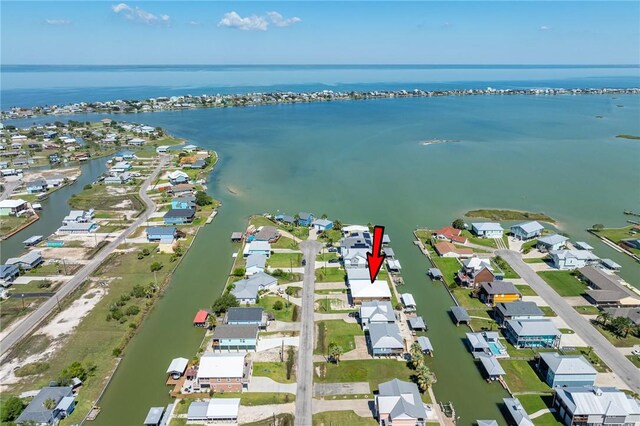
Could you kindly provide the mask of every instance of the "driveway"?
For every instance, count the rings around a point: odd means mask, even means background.
[[[336,395],[340,395],[367,394],[371,393],[369,382],[345,382],[343,383],[318,383],[314,384],[314,397]]]
[[[282,346],[299,346],[299,336],[289,337],[265,338],[262,338],[258,341],[257,350],[259,352],[281,347]]]
[[[373,414],[372,410],[373,406],[373,401],[365,399],[337,400],[319,400],[314,400],[313,411],[314,414],[328,411],[354,411],[358,416],[372,418]],[[311,425],[311,423],[304,425],[306,426]],[[296,423],[297,425],[297,418]]]
[[[530,264],[523,262],[519,254],[509,250],[500,250],[496,253],[506,260],[516,272],[530,284],[531,288],[548,302],[551,307],[566,323],[573,330],[591,347],[612,371],[624,381],[630,389],[640,394],[640,370],[636,367],[622,354],[584,318],[552,288],[530,268]]]
[[[295,394],[297,385],[294,383],[288,384],[277,382],[268,377],[256,376],[252,376],[248,388],[248,392],[275,393],[288,393]]]

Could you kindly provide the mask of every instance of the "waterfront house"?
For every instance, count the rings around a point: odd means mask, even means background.
[[[312,226],[314,227],[317,232],[324,232],[333,228],[333,222],[329,220],[325,219],[317,219],[312,222]]]
[[[164,223],[167,225],[180,225],[192,223],[195,217],[195,211],[192,209],[170,209],[163,217]]]
[[[115,163],[110,169],[110,172],[115,173],[123,173],[132,169],[132,165],[129,162],[125,161]]]
[[[567,387],[590,386],[594,385],[596,378],[597,372],[593,366],[581,355],[561,355],[555,352],[540,352],[537,364],[537,368],[547,384],[552,387]]]
[[[502,325],[505,321],[509,320],[544,319],[544,314],[540,308],[534,302],[516,301],[506,303],[502,302],[496,303],[494,309],[494,316],[497,322]]]
[[[579,269],[580,276],[590,287],[585,293],[592,302],[599,307],[640,307],[640,296],[636,293],[624,286],[615,275],[603,271],[592,266],[587,266]]]
[[[176,197],[171,200],[171,209],[196,209],[196,200],[194,196],[185,196],[183,197]]]
[[[438,255],[442,257],[463,258],[468,258],[472,257],[474,253],[472,248],[462,248],[456,247],[453,243],[446,241],[442,241],[434,245],[434,248]]]
[[[152,242],[158,242],[162,244],[172,244],[177,236],[177,228],[170,226],[155,226],[151,227],[147,227],[145,231],[146,231],[147,241]]]
[[[349,291],[351,296],[352,304],[360,304],[365,301],[391,301],[391,293],[387,281],[383,280],[375,280],[372,284],[369,280],[365,282],[360,281],[350,284]]]
[[[206,327],[208,326],[207,322],[209,315],[210,315],[208,311],[200,309],[196,314],[193,320],[193,325],[199,327]]]
[[[477,355],[476,359],[478,359],[483,367],[487,379],[492,381],[495,380],[499,380],[502,375],[503,377],[506,373],[500,364],[496,356],[484,353],[481,353]]]
[[[64,183],[65,181],[65,177],[61,175],[57,174],[56,175],[52,175],[47,177],[45,180],[46,183],[48,188],[53,188],[58,187]]]
[[[170,146],[166,145],[161,145],[163,146],[158,146],[156,149],[156,153],[160,154],[168,152]]]
[[[568,238],[558,234],[554,234],[539,238],[537,242],[537,247],[539,251],[545,252],[556,251],[565,248]]]
[[[69,222],[68,224],[64,224],[59,228],[57,229],[56,233],[63,234],[84,234],[94,232],[99,228],[98,224],[94,222]]]
[[[590,264],[596,263],[600,259],[590,251],[586,250],[555,250],[550,252],[552,263],[554,267],[560,270],[570,270],[580,268]]]
[[[196,159],[195,161],[191,162],[185,162],[182,166],[183,168],[194,169],[201,169],[205,168],[206,164],[204,159]]]
[[[500,336],[498,332],[488,331],[481,332],[470,332],[466,333],[467,344],[474,358],[478,358],[478,354],[486,354],[498,357],[507,357],[509,356],[504,346],[499,341]]]
[[[115,184],[120,185],[127,184],[131,182],[133,177],[132,176],[129,172],[125,172],[118,175],[113,176],[109,176],[104,179],[104,183],[107,184]]]
[[[292,216],[290,215],[280,214],[275,216],[275,220],[276,220],[283,223],[289,224],[291,225],[295,223],[295,218]]]
[[[302,211],[298,213],[299,218],[296,223],[300,226],[304,226],[306,227],[311,226],[312,221],[313,222],[314,218],[313,214],[306,212],[302,212]]]
[[[0,169],[7,169],[9,166],[9,162],[7,161],[0,161]]]
[[[347,285],[350,286],[355,283],[362,282],[367,283],[371,283],[369,270],[366,268],[350,268],[346,270],[347,281]]]
[[[560,342],[561,333],[556,327],[550,319],[539,319],[537,320],[507,320],[505,323],[505,336],[510,343],[519,348],[535,348],[542,347],[557,348]]]
[[[521,299],[521,294],[517,289],[513,283],[505,281],[494,281],[487,283],[482,283],[479,292],[479,297],[484,303],[494,305],[501,302],[513,302]]]
[[[342,258],[343,264],[347,272],[351,269],[365,269],[367,266],[367,262],[366,253],[369,249],[342,249]]]
[[[527,240],[535,238],[540,236],[544,228],[539,222],[535,221],[530,221],[517,224],[510,227],[510,232],[516,239],[521,240]]]
[[[214,350],[227,351],[246,351],[255,350],[257,346],[259,325],[253,324],[220,324],[214,329],[212,346]]]
[[[375,397],[375,414],[380,426],[424,426],[427,420],[427,413],[418,388],[415,383],[395,379],[380,384],[378,393]]]
[[[0,216],[19,216],[28,210],[28,205],[26,201],[21,199],[7,199],[0,202]]]
[[[489,238],[502,238],[504,230],[499,223],[489,222],[482,222],[478,223],[472,223],[472,232],[476,235],[480,237]]]
[[[364,330],[368,329],[370,323],[394,323],[396,319],[392,304],[388,301],[365,301],[360,305],[359,316],[361,325]]]
[[[271,254],[271,244],[266,241],[253,241],[246,244],[243,251],[243,257],[247,258],[249,256],[253,254],[258,254],[263,255],[269,258]]]
[[[5,264],[0,266],[0,285],[4,287],[8,286],[13,282],[15,278],[19,276],[19,268],[17,264]]]
[[[86,211],[82,210],[71,210],[68,215],[64,217],[62,222],[66,225],[72,223],[88,223],[92,221],[94,217],[95,213],[94,209],[90,209]]]
[[[216,398],[205,401],[194,401],[190,403],[187,413],[187,422],[198,424],[212,422],[226,422],[237,423],[239,410],[241,398]]]
[[[264,254],[250,254],[246,259],[245,272],[247,276],[251,276],[260,272],[265,272],[265,269],[267,258]]]
[[[404,340],[400,332],[399,326],[395,323],[373,323],[369,324],[368,333],[369,343],[373,356],[400,356],[404,351]]]
[[[254,324],[262,327],[266,326],[266,319],[262,308],[258,307],[234,307],[228,309],[227,313],[224,320],[224,323],[229,324]]]
[[[173,185],[186,184],[189,182],[189,178],[188,174],[184,172],[179,170],[174,170],[176,171],[173,171],[168,174],[168,178],[171,184]]]
[[[461,235],[462,231],[451,226],[445,226],[445,227],[432,231],[433,236],[438,240],[448,241],[455,243],[464,244],[467,242],[467,238]]]
[[[124,150],[126,151],[122,151],[119,155],[121,157],[125,160],[132,160],[136,159],[136,157],[135,152],[134,152],[130,150]]]
[[[48,386],[40,389],[37,395],[33,398],[15,421],[17,425],[29,424],[44,425],[55,425],[62,419],[72,413],[75,407],[75,397],[71,386],[64,387],[52,386]]]
[[[195,185],[184,183],[186,184],[179,184],[168,187],[167,192],[175,197],[189,196],[194,194],[195,189]]]
[[[534,424],[520,402],[517,398],[503,398],[503,401],[512,420],[513,421],[508,423],[509,425],[522,426],[534,426]]]
[[[198,149],[198,147],[192,144],[189,144],[182,147],[182,151],[189,153],[194,151]]]
[[[133,138],[128,141],[128,144],[134,146],[140,146],[144,145],[146,141],[144,139],[135,137],[137,138]]]
[[[419,336],[417,339],[417,343],[419,344],[422,351],[424,353],[432,356],[434,352],[433,346],[429,338],[425,336]]]
[[[280,237],[279,231],[275,227],[271,226],[261,226],[258,230],[253,236],[253,241],[265,241],[271,243],[276,242]]]
[[[640,404],[637,399],[613,387],[590,387],[577,387],[557,388],[553,406],[561,420],[567,426],[588,424],[589,426],[610,425],[640,425]]]
[[[187,368],[188,364],[188,359],[184,358],[174,358],[171,362],[166,372],[168,376],[175,380],[179,379],[185,372]]]
[[[492,282],[497,278],[493,271],[493,267],[489,259],[483,259],[476,257],[471,257],[473,258],[465,259],[462,263],[462,267],[456,277],[458,281],[462,286],[474,288],[478,287],[483,283],[488,282]]]
[[[231,290],[231,294],[235,296],[240,303],[244,303],[255,304],[257,300],[257,295],[260,290],[267,289],[277,285],[277,279],[263,272],[259,272],[246,279],[244,279],[234,282],[235,287]]]
[[[24,270],[30,270],[35,268],[42,264],[44,260],[40,252],[35,250],[33,250],[19,257],[11,258],[7,259],[6,264],[9,265],[15,265],[20,268]]]
[[[47,190],[47,182],[43,179],[37,179],[30,182],[27,182],[26,185],[27,192],[30,194],[34,194],[44,192],[48,191]]]
[[[245,354],[229,354],[207,353],[202,354],[194,385],[194,390],[198,391],[227,392],[241,392],[247,388],[250,378],[252,366],[251,361],[245,361]]]

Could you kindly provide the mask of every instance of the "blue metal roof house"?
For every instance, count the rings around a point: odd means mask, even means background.
[[[75,407],[75,398],[73,394],[72,387],[43,387],[15,421],[19,425],[25,424],[48,425],[55,425],[63,418],[72,413]],[[46,400],[51,400],[56,404],[50,409],[45,407]]]
[[[14,264],[10,265],[6,264],[4,265],[0,265],[0,283],[9,283],[13,281],[19,274],[19,267]]]
[[[186,196],[184,197],[177,197],[171,200],[171,209],[194,209],[196,205],[195,197],[191,196]]]
[[[299,215],[298,224],[300,226],[305,226],[307,227],[311,225],[314,219],[314,218],[313,214],[306,212],[299,212],[298,217]]]
[[[325,219],[317,219],[312,222],[312,226],[319,232],[323,232],[329,230],[333,228],[333,222],[329,220]]]
[[[195,211],[192,209],[175,209],[171,208],[163,217],[165,225],[175,225],[186,224],[191,223],[194,219],[195,215]]]
[[[528,320],[507,320],[505,323],[506,327],[504,332],[507,340],[515,346],[521,348],[529,348],[544,347],[557,348],[560,342],[561,333],[550,320],[546,319],[538,320],[534,319]]]
[[[553,352],[540,352],[540,357],[537,363],[537,367],[547,384],[552,387],[572,387],[593,386],[596,379],[597,372],[593,366],[581,355],[563,355]]]
[[[526,240],[534,238],[540,236],[544,228],[539,222],[535,221],[526,222],[517,224],[510,227],[510,231],[512,235],[516,238],[520,240]]]
[[[26,188],[28,193],[31,194],[43,192],[47,192],[47,184],[45,180],[43,179],[39,179],[26,183]]]
[[[147,240],[150,242],[158,242],[162,244],[172,244],[177,234],[177,228],[170,226],[159,226],[157,227],[150,227],[146,228]]]

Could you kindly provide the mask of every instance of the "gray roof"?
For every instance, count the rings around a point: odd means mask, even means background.
[[[395,321],[395,316],[393,308],[389,301],[365,301],[361,303],[360,312],[360,319],[365,318],[373,322],[391,322]]]
[[[563,243],[569,240],[568,239],[568,238],[559,234],[553,234],[548,236],[542,237],[538,239],[538,242],[550,246]]]
[[[519,426],[534,426],[534,424],[531,420],[527,413],[520,402],[517,398],[504,398],[503,400],[516,425]]]
[[[592,250],[593,248],[592,246],[587,243],[583,241],[579,241],[574,243],[574,246],[579,249],[586,250]]]
[[[472,223],[472,227],[478,230],[479,231],[503,231],[503,230],[502,226],[498,223],[492,222],[480,222],[476,223]]]
[[[398,325],[395,323],[373,323],[369,325],[369,335],[371,342],[373,348],[385,348],[400,349],[404,348],[403,341]]]
[[[442,272],[437,268],[430,268],[428,271],[428,272],[431,276],[435,278],[439,278],[443,276]]]
[[[567,375],[580,374],[578,375],[591,374],[595,375],[598,373],[591,364],[581,355],[563,355],[553,352],[541,352],[539,355],[549,367],[549,369],[558,375]]]
[[[243,322],[256,321],[261,322],[262,320],[263,309],[258,307],[247,307],[243,308],[239,307],[229,308],[227,315],[227,322],[233,321],[234,322],[238,321]]]
[[[620,265],[611,259],[605,258],[606,259],[601,259],[601,261],[602,265],[603,265],[610,269],[620,269],[621,267],[621,265]]]
[[[45,180],[43,179],[37,179],[26,183],[27,188],[28,187],[35,186],[46,186],[47,184]]]
[[[481,333],[477,332],[466,332],[466,337],[471,347],[475,350],[480,349],[484,350],[489,348],[488,344],[485,338]]]
[[[180,217],[189,218],[194,216],[195,214],[195,210],[191,209],[170,209],[164,216],[164,218],[171,217]]]
[[[451,306],[451,311],[455,318],[458,322],[463,321],[469,321],[470,317],[465,308],[460,306],[453,306],[452,308]]]
[[[578,387],[556,388],[556,396],[567,406],[574,415],[606,415],[612,417],[618,416],[622,417],[632,415],[640,415],[640,403],[635,399],[614,387],[597,387],[590,386],[586,387]]]
[[[550,336],[553,335],[558,336],[562,335],[550,319],[532,319],[530,320],[508,320],[507,323],[514,331],[519,336]]]
[[[313,216],[312,215],[311,213],[301,211],[301,212],[298,213],[298,215],[301,219],[305,220],[309,218],[309,216]]]
[[[205,401],[194,401],[189,405],[187,415],[187,419],[198,418],[207,418],[207,412],[209,403]]]
[[[325,227],[331,224],[333,222],[327,219],[317,219],[312,222],[312,225],[317,226]]]
[[[614,317],[622,316],[631,319],[635,324],[640,325],[640,308],[609,308],[604,310]]]
[[[431,343],[429,338],[425,336],[419,336],[417,340],[418,343],[423,351],[424,351],[428,350],[433,352],[433,348],[432,343]]]
[[[506,374],[506,373],[499,363],[497,359],[494,355],[490,355],[482,353],[477,355],[477,359],[479,359],[485,370],[489,376],[501,376]]]
[[[426,419],[427,415],[417,385],[413,383],[402,381],[398,379],[393,379],[391,381],[379,384],[379,397],[398,397],[397,401],[389,413],[390,417],[393,419],[406,414],[413,418]]]
[[[487,293],[491,295],[502,294],[520,294],[520,293],[512,282],[506,281],[494,281],[490,283],[482,283],[482,289]]]
[[[390,247],[385,247],[383,251],[387,258],[394,258],[395,256],[394,250]]]
[[[158,425],[164,413],[165,408],[163,407],[151,407],[144,421],[144,425]]]
[[[266,264],[267,259],[266,255],[262,254],[250,254],[246,259],[246,269],[248,269],[252,267],[256,267],[264,269]]]
[[[515,228],[519,228],[523,230],[524,232],[529,233],[535,232],[544,229],[544,226],[539,223],[536,221],[528,221],[530,222],[525,222],[521,223],[511,226],[511,229]]]
[[[32,264],[42,259],[40,252],[33,250],[19,257],[15,258],[11,258],[7,259],[6,264],[11,265],[18,263]]]
[[[587,266],[579,269],[580,274],[589,281],[595,289],[586,290],[586,293],[597,302],[602,302],[617,301],[624,298],[629,297],[640,300],[640,297],[634,292],[622,285],[615,275],[608,274],[599,269],[589,266]]]
[[[501,313],[504,317],[523,316],[544,316],[544,314],[538,306],[533,302],[515,301],[507,303],[503,302],[497,304],[495,309]]]
[[[44,402],[50,398],[55,401],[56,405],[65,397],[73,395],[72,391],[72,387],[43,387],[15,421],[17,424],[30,422],[41,423],[48,423],[52,417],[53,409],[45,409]]]
[[[410,327],[415,330],[416,329],[425,329],[427,328],[425,323],[422,317],[420,316],[416,316],[418,317],[410,317],[408,320]]]
[[[477,426],[498,426],[498,422],[495,420],[476,420]]]
[[[212,337],[215,339],[256,339],[258,332],[258,324],[222,324],[217,326],[216,327]]]
[[[174,236],[176,232],[176,228],[175,227],[165,226],[155,226],[151,227],[147,227],[146,230],[147,235],[153,234],[154,235],[161,235]]]
[[[277,229],[275,227],[271,226],[262,226],[260,230],[255,234],[255,240],[258,241],[269,241],[273,240],[277,238],[279,234]]]

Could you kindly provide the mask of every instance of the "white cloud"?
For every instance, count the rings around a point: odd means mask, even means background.
[[[264,17],[253,15],[242,18],[236,11],[232,11],[225,14],[218,24],[219,27],[234,28],[247,31],[267,31],[268,27],[268,22]]]
[[[548,31],[552,30],[552,27],[544,25],[539,28],[539,31]]]
[[[275,26],[280,27],[287,27],[302,21],[299,17],[284,18],[280,13],[273,11],[267,12],[267,16]]]
[[[70,20],[62,19],[45,19],[45,21],[48,25],[57,26],[67,25],[71,24],[71,21]]]
[[[127,20],[145,23],[145,24],[164,23],[166,24],[170,22],[170,16],[165,14],[157,16],[152,13],[138,7],[132,7],[125,3],[121,3],[112,6],[113,12],[124,17]]]
[[[237,12],[232,11],[225,14],[218,24],[219,27],[233,28],[248,31],[267,31],[270,24],[272,24],[277,27],[287,27],[302,21],[299,17],[284,18],[280,13],[273,11],[267,12],[265,16],[252,15],[244,17],[240,16]]]
[[[196,21],[191,21],[190,20],[189,25],[193,26],[197,26],[201,24],[200,23]]]

